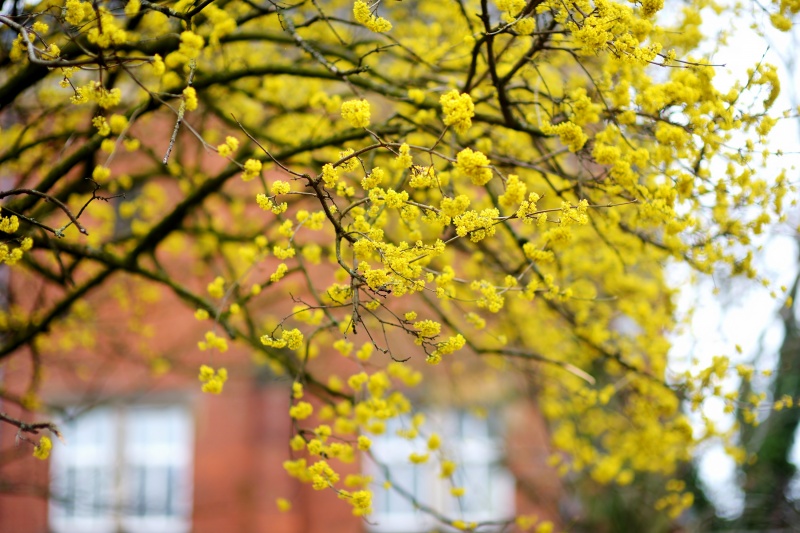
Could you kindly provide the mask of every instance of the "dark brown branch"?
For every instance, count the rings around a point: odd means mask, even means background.
[[[27,423],[12,417],[6,413],[0,412],[0,420],[19,428],[21,432],[33,434],[37,434],[42,430],[47,429],[55,435],[60,438],[61,434],[58,428],[54,423],[50,422]]]
[[[6,191],[0,191],[0,199],[10,196],[26,194],[28,195],[37,196],[58,206],[69,218],[72,223],[76,225],[80,232],[85,235],[88,235],[88,232],[69,208],[69,207],[60,200],[52,196],[37,190],[24,188],[19,188]],[[61,230],[57,230],[53,233],[58,237],[63,237],[63,229]]]

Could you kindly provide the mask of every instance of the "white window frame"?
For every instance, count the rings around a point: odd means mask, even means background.
[[[400,488],[414,495],[415,499],[450,519],[471,522],[498,521],[512,518],[515,510],[515,478],[502,464],[504,453],[501,432],[492,433],[489,419],[481,419],[465,411],[450,411],[431,414],[425,426],[438,433],[443,440],[442,451],[445,459],[456,461],[457,469],[453,476],[453,484],[448,480],[439,478],[440,466],[438,458],[439,452],[431,452],[428,462],[414,466],[409,460],[410,453],[427,453],[427,440],[424,434],[412,441],[396,435],[396,429],[411,427],[408,418],[401,418],[388,424],[386,434],[373,438],[372,453],[379,464],[388,467],[392,487],[387,490],[383,485],[386,480],[382,467],[367,458],[364,465],[365,473],[373,477],[373,513],[368,518],[368,531],[375,533],[420,533],[444,527],[440,522],[423,511],[417,509],[395,488]],[[466,478],[468,471],[483,468],[488,482],[486,489],[490,500],[485,508],[474,511],[461,504],[469,505],[470,497],[480,497],[475,492],[487,483]],[[412,488],[397,472],[412,470],[417,483]],[[453,486],[466,488],[467,493],[459,499],[451,495],[450,490]],[[381,510],[385,503],[390,507],[388,512]],[[402,510],[392,512],[392,506]]]
[[[56,443],[51,461],[51,495],[49,509],[49,522],[53,533],[114,533],[122,531],[129,533],[188,533],[191,529],[193,422],[188,408],[181,404],[134,404],[96,407],[75,417],[74,421],[61,424],[67,444]],[[143,468],[145,487],[137,491],[145,497],[160,490],[165,492],[164,512],[152,512],[133,494],[135,470]],[[75,489],[92,476],[94,486],[82,498]],[[97,502],[102,495],[106,495],[106,502]],[[68,478],[71,471],[74,477],[71,484]],[[157,472],[160,478],[152,476]]]

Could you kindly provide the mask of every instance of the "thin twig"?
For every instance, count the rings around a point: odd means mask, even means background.
[[[6,413],[0,412],[0,420],[4,421],[20,429],[20,431],[33,434],[38,434],[40,430],[47,429],[59,438],[61,438],[61,434],[56,424],[49,422],[27,423],[12,417]]]
[[[37,190],[24,188],[0,191],[0,199],[8,196],[26,194],[40,197],[55,204],[57,206],[68,216],[72,223],[76,225],[81,233],[88,236],[88,232],[83,225],[79,222],[77,218],[71,211],[68,206],[58,199],[52,196]],[[59,237],[63,236],[63,229],[61,230],[55,230],[54,234]]]

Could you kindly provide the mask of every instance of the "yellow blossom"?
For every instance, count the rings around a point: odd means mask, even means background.
[[[352,100],[344,102],[341,107],[341,112],[342,118],[348,121],[353,128],[366,128],[370,123],[370,103],[366,100],[362,99],[360,100]]]
[[[457,90],[452,90],[441,95],[440,102],[444,115],[444,123],[448,126],[452,125],[458,133],[464,133],[471,127],[472,123],[471,119],[474,115],[474,105],[469,94],[459,94]]]
[[[52,446],[52,442],[50,438],[46,436],[41,436],[38,444],[35,446],[33,454],[36,458],[41,460],[45,460],[49,457]]]
[[[389,31],[392,27],[391,23],[385,19],[377,16],[372,13],[367,3],[362,0],[356,0],[353,9],[353,13],[356,21],[365,26],[372,31],[380,33]]]
[[[473,151],[468,147],[457,154],[456,168],[468,177],[469,177],[473,184],[478,185],[483,185],[492,179],[492,171],[488,166],[490,163],[487,157],[480,152]]]

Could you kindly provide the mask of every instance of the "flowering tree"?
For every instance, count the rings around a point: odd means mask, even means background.
[[[738,403],[716,385],[732,370],[722,355],[711,366],[669,371],[667,334],[675,327],[673,295],[663,273],[668,261],[684,262],[699,272],[756,277],[749,241],[783,213],[789,180],[758,171],[774,156],[766,145],[779,88],[776,68],[761,62],[733,87],[716,88],[713,64],[697,56],[706,1],[690,1],[668,22],[656,22],[663,2],[472,0],[427,3],[336,0],[284,3],[241,0],[91,2],[47,1],[12,6],[0,16],[6,43],[0,90],[3,180],[0,258],[25,288],[0,316],[0,359],[32,358],[32,378],[25,394],[6,396],[34,410],[39,404],[41,367],[66,348],[103,334],[89,301],[133,282],[142,297],[128,312],[137,329],[162,288],[186,303],[186,318],[209,324],[198,345],[208,358],[198,372],[204,393],[223,394],[230,341],[257,352],[259,359],[294,379],[291,416],[296,429],[286,470],[317,489],[335,491],[361,516],[371,512],[370,490],[344,490],[336,463],[370,451],[370,436],[384,432],[388,421],[423,408],[404,392],[457,371],[501,378],[506,396],[533,396],[550,424],[554,467],[586,483],[626,485],[638,478],[659,479],[660,496],[648,504],[674,519],[693,501],[678,478],[698,444],[720,438],[712,426],[693,429],[681,405],[697,411],[711,396]],[[46,459],[52,424],[31,425],[5,415]],[[442,453],[441,438],[415,417],[407,435],[427,434],[429,452],[409,458],[421,464]],[[771,22],[784,30],[798,5],[774,2]],[[172,366],[169,354],[149,353],[141,358],[162,373]],[[478,527],[416,504],[462,530]],[[742,412],[755,422],[758,397]],[[451,476],[453,464],[442,456],[443,477]],[[330,375],[331,359],[349,374]]]

